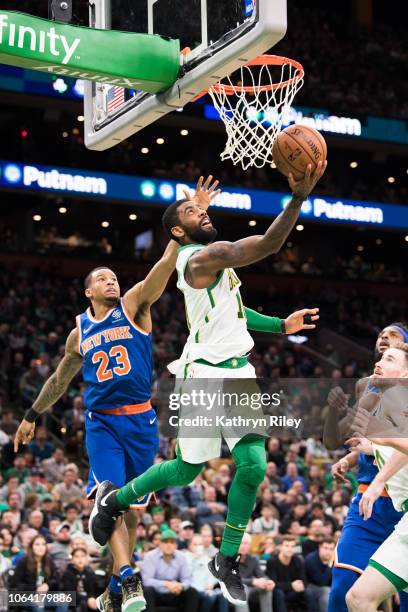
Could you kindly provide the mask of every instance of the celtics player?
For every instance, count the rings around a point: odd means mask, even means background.
[[[394,427],[390,428],[390,420],[372,416],[364,425],[370,440],[363,438],[352,438],[347,442],[357,450],[374,456],[379,472],[360,500],[360,512],[367,521],[372,513],[374,504],[385,487],[396,510],[405,512],[392,533],[381,545],[372,556],[367,567],[346,595],[349,612],[375,612],[383,601],[397,592],[406,590],[408,586],[408,448],[407,440],[408,426],[406,411],[408,396],[408,344],[401,344],[393,348],[386,350],[380,362],[376,364],[374,375],[375,384],[381,389],[381,405],[392,407]],[[370,431],[382,431],[381,438],[373,437]],[[385,387],[380,383],[384,378]],[[401,437],[395,438],[396,433]]]
[[[288,178],[293,198],[263,235],[252,236],[233,242],[214,242],[217,233],[206,211],[189,199],[179,200],[168,207],[163,217],[163,225],[169,235],[181,245],[177,259],[178,287],[184,294],[190,334],[180,359],[170,364],[169,369],[180,379],[255,379],[255,371],[246,356],[254,344],[247,328],[285,333],[280,319],[266,317],[244,308],[239,292],[240,282],[233,268],[247,266],[279,251],[296,223],[303,203],[325,171],[327,163],[320,163],[312,175],[310,164],[305,175],[300,181],[295,181],[291,174]],[[228,512],[220,550],[208,567],[220,583],[223,594],[231,603],[237,605],[245,603],[246,595],[239,573],[238,550],[253,509],[258,487],[264,478],[266,469],[265,443],[263,437],[249,435],[242,437],[225,437],[236,466],[236,472],[228,496]],[[108,481],[100,484],[90,522],[90,531],[95,540],[102,544],[108,539],[118,514],[126,510],[132,502],[149,492],[172,486],[186,486],[196,478],[208,460],[219,456],[222,431],[210,439],[178,437],[177,458],[154,466],[119,490]],[[317,318],[317,309],[303,312]]]

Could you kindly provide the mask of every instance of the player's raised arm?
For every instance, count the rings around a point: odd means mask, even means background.
[[[311,165],[308,166],[305,176],[300,181],[295,181],[291,173],[288,178],[290,187],[292,191],[292,198],[286,207],[270,226],[264,235],[251,236],[234,242],[216,242],[197,252],[190,259],[188,267],[190,275],[195,282],[193,286],[200,289],[203,282],[212,282],[211,278],[219,271],[227,267],[242,267],[251,264],[279,251],[293,228],[298,218],[303,201],[307,198],[326,169],[327,161],[323,165],[320,161],[315,171],[311,174]]]
[[[14,449],[16,453],[20,442],[26,444],[31,440],[34,434],[35,425],[35,421],[41,414],[49,409],[65,392],[69,384],[80,369],[82,365],[82,357],[78,351],[78,334],[77,329],[73,329],[70,333],[67,339],[65,349],[65,354],[54,373],[47,379],[33,405],[26,413],[16,433],[14,441]]]
[[[125,308],[133,318],[139,308],[148,307],[160,298],[165,289],[169,279],[175,268],[179,246],[181,245],[171,239],[161,259],[152,268],[144,280],[138,283],[124,295]],[[216,188],[220,182],[216,179],[213,183],[213,177],[211,174],[204,183],[204,176],[199,177],[196,187],[196,191],[193,195],[184,189],[185,198],[194,202],[203,210],[207,210],[213,200],[222,191]]]

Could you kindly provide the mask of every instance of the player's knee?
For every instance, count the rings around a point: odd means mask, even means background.
[[[185,462],[178,458],[178,486],[186,486],[192,482],[201,472],[205,464],[192,464]]]
[[[363,610],[371,602],[371,598],[367,597],[368,593],[364,593],[361,589],[360,590],[357,583],[346,593],[346,603],[348,608],[351,612]]]
[[[259,485],[263,482],[265,476],[266,470],[266,460],[262,461],[259,457],[253,461],[249,461],[237,466],[237,473],[242,483],[251,488],[257,489]]]

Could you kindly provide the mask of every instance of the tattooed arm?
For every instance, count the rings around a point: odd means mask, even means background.
[[[323,163],[319,162],[318,166],[312,175],[311,170],[311,165],[308,166],[305,176],[299,181],[295,181],[291,173],[288,178],[290,187],[292,191],[292,198],[286,207],[270,226],[264,235],[251,236],[234,242],[216,242],[193,254],[187,266],[185,277],[188,283],[195,288],[205,288],[215,280],[219,271],[228,267],[243,267],[263,259],[270,255],[279,251],[289,235],[297,220],[303,203],[325,171],[327,162]]]
[[[32,439],[35,429],[35,419],[50,408],[65,392],[70,382],[79,371],[82,365],[82,357],[78,352],[78,333],[75,328],[68,336],[66,343],[64,356],[58,365],[56,370],[47,380],[41,390],[31,409],[28,410],[16,433],[14,443],[14,451],[17,452],[19,443],[27,444]]]

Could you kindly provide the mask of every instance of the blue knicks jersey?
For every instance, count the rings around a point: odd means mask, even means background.
[[[95,411],[142,403],[150,401],[153,363],[152,356],[152,343],[151,334],[143,331],[127,316],[122,299],[119,304],[109,312],[103,320],[99,321],[94,319],[89,308],[76,318],[79,335],[79,351],[83,358],[82,374],[86,387],[84,394],[84,404],[87,409]]]
[[[370,455],[366,455],[360,452],[358,460],[358,473],[357,478],[359,483],[364,484],[369,484],[373,481],[376,476],[378,472],[378,468],[374,463],[374,457]],[[379,395],[380,391],[376,386],[369,382],[364,392],[364,395],[368,393],[374,393]],[[373,411],[373,415],[377,414],[378,407]]]

